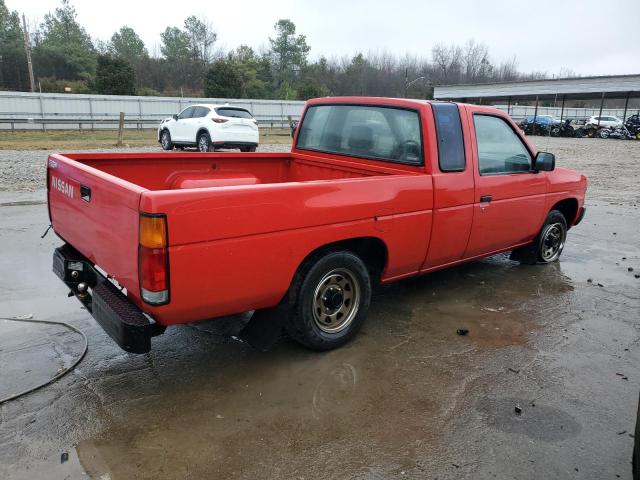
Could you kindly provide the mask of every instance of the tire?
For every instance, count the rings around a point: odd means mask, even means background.
[[[165,128],[161,133],[160,142],[163,149],[168,151],[173,149],[174,146],[171,140],[171,136],[169,131]]]
[[[211,139],[208,133],[202,133],[198,136],[197,141],[197,147],[198,151],[203,153],[212,151],[212,144]]]
[[[608,129],[604,128],[599,131],[598,134],[599,137],[605,139],[609,137],[610,133]]]
[[[255,152],[257,148],[256,146],[250,146],[248,147],[240,147],[240,151],[243,152]]]
[[[371,298],[371,279],[367,267],[357,255],[347,251],[335,251],[312,257],[301,266],[295,276],[290,289],[289,300],[291,307],[291,313],[285,327],[291,338],[311,349],[323,351],[340,347],[352,339],[360,329],[367,315]]]
[[[551,263],[558,260],[565,245],[567,233],[567,221],[562,213],[557,210],[550,211],[540,232],[534,244],[536,251],[536,258],[538,263]]]

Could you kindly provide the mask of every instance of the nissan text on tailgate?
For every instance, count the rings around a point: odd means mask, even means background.
[[[559,260],[569,230],[583,219],[586,177],[573,171],[555,167],[554,155],[534,149],[507,114],[488,106],[384,98],[344,97],[308,101],[289,153],[78,153],[49,155],[47,172],[49,215],[54,230],[65,243],[54,251],[53,269],[110,336],[127,352],[148,353],[152,338],[168,326],[254,311],[252,322],[273,322],[306,347],[323,350],[339,347],[354,337],[366,318],[374,282],[387,283],[507,251],[521,263],[550,263]]]

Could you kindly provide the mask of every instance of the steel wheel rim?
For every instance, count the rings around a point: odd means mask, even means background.
[[[555,261],[559,256],[564,246],[566,233],[561,223],[555,223],[554,224],[550,224],[545,228],[542,239],[541,257],[547,262]]]
[[[208,150],[208,145],[205,135],[201,136],[198,143],[199,151],[202,152],[207,152]]]
[[[320,330],[326,333],[337,333],[347,328],[352,322],[358,312],[361,294],[359,282],[354,274],[349,269],[342,268],[329,271],[319,282],[314,292],[312,308],[313,318],[316,325]]]
[[[163,148],[167,148],[169,143],[168,134],[166,131],[162,134],[162,138],[161,139]]]

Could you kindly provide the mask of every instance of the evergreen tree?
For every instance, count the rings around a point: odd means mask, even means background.
[[[135,73],[133,67],[126,59],[113,57],[109,54],[97,56],[97,63],[95,81],[95,89],[97,93],[111,95],[135,95]]]

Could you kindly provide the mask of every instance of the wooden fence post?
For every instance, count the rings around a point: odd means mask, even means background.
[[[124,121],[124,112],[120,112],[119,121],[118,135],[117,144],[118,147],[122,146],[123,142]]]

